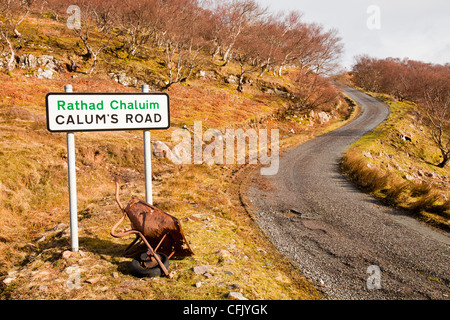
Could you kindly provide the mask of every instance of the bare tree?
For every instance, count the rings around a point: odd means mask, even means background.
[[[433,140],[440,150],[443,159],[437,166],[443,168],[448,164],[450,157],[450,79],[447,73],[440,74],[434,71],[434,74],[430,74],[427,83],[424,88],[421,99],[423,107],[423,112],[431,130]]]
[[[258,70],[264,70],[264,69],[270,61],[273,51],[273,44],[269,41],[268,37],[264,36],[270,27],[270,25],[263,22],[265,21],[260,21],[247,26],[243,28],[241,36],[235,41],[232,61],[239,65],[238,81],[237,92],[243,92],[245,76]]]
[[[379,92],[381,89],[381,82],[382,76],[377,64],[377,59],[371,57],[367,55],[361,55],[355,57],[355,62],[352,69],[354,73],[354,78],[356,85],[361,87],[370,91]]]
[[[261,19],[254,25],[254,37],[259,39],[258,44],[260,47],[256,50],[261,53],[262,59],[260,77],[267,71],[274,68],[276,64],[279,64],[281,59],[283,45],[285,44],[287,34],[290,26],[285,24],[285,22],[280,18],[280,14],[276,15],[267,15],[266,19]]]
[[[28,15],[35,0],[0,0],[0,39],[7,45],[9,52],[9,57],[7,58],[5,68],[7,73],[14,69],[15,59],[15,48],[12,38],[21,38],[22,36],[18,29],[19,26]]]
[[[81,24],[80,28],[73,28],[74,31],[83,43],[87,52],[84,56],[87,59],[92,61],[91,66],[88,72],[90,74],[92,73],[98,61],[100,53],[109,47],[111,41],[114,37],[114,23],[116,19],[116,12],[115,10],[117,1],[104,2],[100,0],[83,0],[78,2],[81,12]]]
[[[312,25],[310,29],[312,33],[313,43],[311,47],[315,49],[312,55],[313,59],[310,63],[310,65],[317,74],[328,74],[334,71],[337,66],[343,50],[343,45],[336,29],[332,29],[328,31],[324,32],[323,27],[318,25]]]
[[[217,46],[216,52],[221,52],[225,65],[229,62],[230,56],[235,46],[236,42],[239,38],[245,27],[255,21],[268,11],[264,8],[263,8],[254,0],[229,0],[225,1],[217,1],[217,3],[214,14],[219,18],[216,21],[217,24],[216,29],[215,39]]]
[[[311,41],[311,35],[308,26],[301,22],[302,14],[296,11],[291,11],[284,17],[282,17],[281,25],[282,31],[279,40],[277,58],[275,64],[277,67],[277,73],[280,77],[285,66],[297,64],[298,65],[307,64],[308,59],[311,55],[312,50]]]
[[[337,101],[339,94],[339,92],[323,77],[310,70],[299,69],[292,78],[297,85],[294,92],[295,98],[294,103],[290,109],[299,111],[320,109]]]
[[[159,40],[163,47],[164,53],[164,64],[167,71],[166,78],[163,89],[168,89],[172,84],[186,81],[192,75],[194,68],[199,64],[199,53],[204,44],[203,39],[199,36],[201,24],[196,22],[202,20],[202,9],[198,7],[196,0],[173,0],[169,2],[166,2],[163,11],[164,18],[161,25],[160,39]]]
[[[150,41],[156,35],[157,29],[160,23],[161,16],[162,0],[124,0],[118,11],[118,22],[120,33],[129,55],[134,56],[138,50]]]

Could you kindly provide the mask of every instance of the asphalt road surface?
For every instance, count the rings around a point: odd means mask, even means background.
[[[261,176],[258,169],[251,175],[251,181],[247,186],[246,198],[260,228],[266,233],[278,250],[286,256],[331,299],[450,299],[450,274],[449,253],[450,239],[448,234],[434,230],[392,208],[385,207],[372,197],[360,191],[339,172],[338,162],[349,146],[359,138],[379,125],[389,114],[389,108],[379,101],[354,89],[347,87],[342,90],[361,105],[362,112],[359,117],[345,126],[287,151],[281,155],[279,173],[273,176]]]

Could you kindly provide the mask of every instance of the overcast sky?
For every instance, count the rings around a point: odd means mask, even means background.
[[[271,12],[282,10],[297,10],[303,13],[304,21],[320,23],[327,28],[337,28],[345,47],[345,51],[341,62],[343,66],[349,69],[353,63],[354,56],[365,53],[378,58],[393,57],[404,58],[442,64],[450,62],[450,1],[446,0],[258,0],[263,6],[268,6]],[[375,12],[379,8],[379,15]]]

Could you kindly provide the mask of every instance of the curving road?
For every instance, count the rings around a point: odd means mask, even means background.
[[[280,170],[276,176],[260,176],[258,170],[254,171],[246,188],[245,201],[255,216],[257,223],[281,253],[285,254],[307,277],[320,286],[325,294],[332,299],[450,299],[450,267],[449,252],[450,240],[448,235],[431,229],[391,208],[383,206],[375,199],[361,192],[339,173],[338,162],[348,147],[359,138],[379,125],[389,114],[389,108],[379,101],[354,89],[345,86],[343,91],[361,105],[362,112],[359,117],[347,125],[287,151],[280,157]]]

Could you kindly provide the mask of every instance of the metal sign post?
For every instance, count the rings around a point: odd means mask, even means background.
[[[128,130],[143,130],[145,165],[145,189],[146,201],[152,205],[152,191],[151,148],[150,130],[161,130],[170,128],[170,105],[169,96],[164,93],[149,93],[149,85],[142,85],[142,94],[124,93],[73,93],[72,85],[65,85],[65,93],[47,93],[46,100],[47,130],[51,132],[67,132],[68,177],[69,191],[71,246],[73,252],[79,251],[78,229],[76,172],[75,161],[75,141],[74,132]]]
[[[151,157],[151,138],[149,130],[143,130],[144,151],[145,171],[145,188],[146,202],[153,205],[152,194],[152,180]],[[149,85],[142,85],[142,93],[149,93]]]
[[[78,231],[77,200],[76,175],[75,152],[75,139],[74,132],[67,132],[67,148],[68,170],[69,197],[70,211],[70,223],[71,243],[71,247],[73,252],[77,252],[79,249]],[[69,93],[73,91],[72,85],[65,85],[65,92]]]

